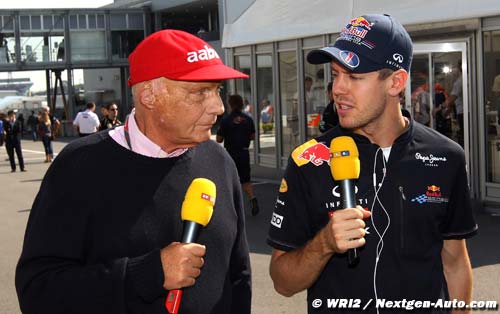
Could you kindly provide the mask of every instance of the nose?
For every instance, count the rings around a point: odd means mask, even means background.
[[[219,94],[215,93],[216,94],[212,94],[212,95],[208,101],[209,101],[207,108],[207,113],[215,115],[221,115],[225,112],[224,106]]]
[[[333,95],[336,96],[342,95],[346,93],[348,89],[349,85],[348,79],[347,75],[342,73],[338,73],[333,82],[332,89]]]

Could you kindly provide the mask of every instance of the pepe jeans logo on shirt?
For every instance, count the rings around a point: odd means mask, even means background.
[[[427,155],[421,155],[423,154],[417,152],[415,155],[416,160],[421,160],[424,164],[425,166],[432,167],[438,167],[440,163],[445,162],[447,162],[447,158],[446,157],[434,156],[433,154]]]
[[[206,44],[203,49],[196,51],[192,51],[187,53],[187,61],[190,63],[206,60],[210,60],[215,58],[220,59],[219,55],[217,53],[214,49],[209,47]]]

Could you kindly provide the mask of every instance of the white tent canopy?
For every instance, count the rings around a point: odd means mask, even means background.
[[[500,0],[441,0],[437,1],[419,0],[403,0],[399,1],[377,0],[347,0],[343,1],[329,0],[256,0],[233,24],[225,24],[222,44],[224,48],[236,47],[251,44],[261,43],[308,37],[323,34],[338,33],[349,19],[361,15],[371,13],[387,13],[393,15],[404,25],[439,22],[462,19],[489,16],[500,14]]]

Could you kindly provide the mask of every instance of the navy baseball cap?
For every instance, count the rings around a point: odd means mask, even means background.
[[[370,72],[386,68],[394,70],[404,69],[408,72],[410,71],[413,49],[412,41],[409,35],[402,25],[391,16],[386,14],[369,14],[352,19],[342,30],[339,36],[333,45],[320,49],[312,50],[307,56],[307,61],[312,64],[321,64],[336,61],[352,72],[359,73],[363,73]]]

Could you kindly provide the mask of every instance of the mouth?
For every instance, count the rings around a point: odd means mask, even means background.
[[[340,102],[336,104],[337,110],[339,114],[347,113],[347,112],[351,111],[354,107],[348,103]]]

